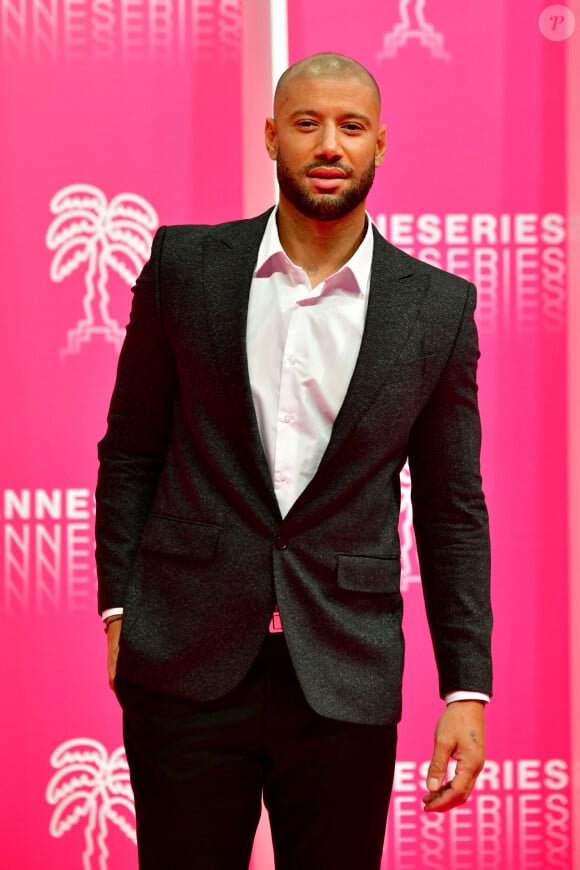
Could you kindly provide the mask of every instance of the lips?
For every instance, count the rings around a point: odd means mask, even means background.
[[[347,174],[344,170],[338,169],[335,167],[318,167],[307,172],[309,177],[321,179],[343,179],[347,178]]]
[[[342,181],[348,178],[348,173],[344,170],[335,166],[320,166],[311,169],[307,173],[308,178],[310,178],[314,189],[321,193],[327,193],[335,191]]]

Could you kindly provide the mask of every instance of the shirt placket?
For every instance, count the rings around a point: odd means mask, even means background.
[[[308,394],[305,384],[309,377],[308,369],[310,348],[307,338],[309,331],[308,319],[311,307],[301,307],[299,299],[312,297],[313,293],[305,277],[296,288],[297,299],[292,309],[288,324],[281,369],[276,425],[277,430],[274,469],[274,488],[283,517],[305,487],[306,479],[310,466],[308,462],[311,422],[309,417]]]

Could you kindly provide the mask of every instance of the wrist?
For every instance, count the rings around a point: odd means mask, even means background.
[[[123,618],[123,614],[117,614],[106,617],[104,620],[105,625],[104,626],[104,630],[107,634],[111,625],[117,622],[121,622]]]

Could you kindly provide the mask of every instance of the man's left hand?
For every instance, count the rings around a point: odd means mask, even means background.
[[[424,809],[429,812],[444,812],[467,801],[485,761],[485,739],[484,702],[468,700],[451,702],[438,720],[435,735],[435,746],[432,760],[429,767],[427,777],[427,786],[429,793],[423,797]],[[456,773],[451,781],[445,783],[445,776],[450,758],[457,761]]]

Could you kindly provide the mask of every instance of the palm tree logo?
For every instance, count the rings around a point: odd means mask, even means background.
[[[148,257],[155,229],[158,225],[158,216],[154,208],[141,196],[131,193],[119,193],[108,202],[104,192],[90,184],[73,184],[62,189],[52,198],[49,208],[55,216],[47,230],[46,243],[50,250],[55,251],[50,268],[50,278],[56,282],[61,282],[71,275],[81,264],[86,264],[83,304],[84,317],[67,334],[67,343],[61,354],[78,354],[83,344],[98,336],[111,343],[119,352],[124,336],[124,330],[110,313],[107,285],[111,270],[119,275],[129,286],[133,285]]]
[[[418,40],[422,46],[428,48],[432,57],[450,61],[451,55],[444,49],[444,37],[426,20],[424,10],[427,0],[413,0],[413,9],[409,10],[412,0],[399,0],[399,10],[400,20],[394,26],[392,30],[383,37],[383,50],[376,56],[379,61],[396,57],[400,48],[405,47],[410,40]]]
[[[117,826],[132,842],[136,843],[134,800],[129,777],[129,771],[123,747],[117,748],[109,755],[101,742],[88,738],[78,738],[66,741],[56,748],[50,759],[51,766],[57,770],[47,785],[46,796],[48,803],[55,806],[49,825],[50,835],[59,839],[82,819],[86,819],[85,832],[85,849],[82,856],[83,870],[107,870],[109,851],[106,844],[110,823]]]

